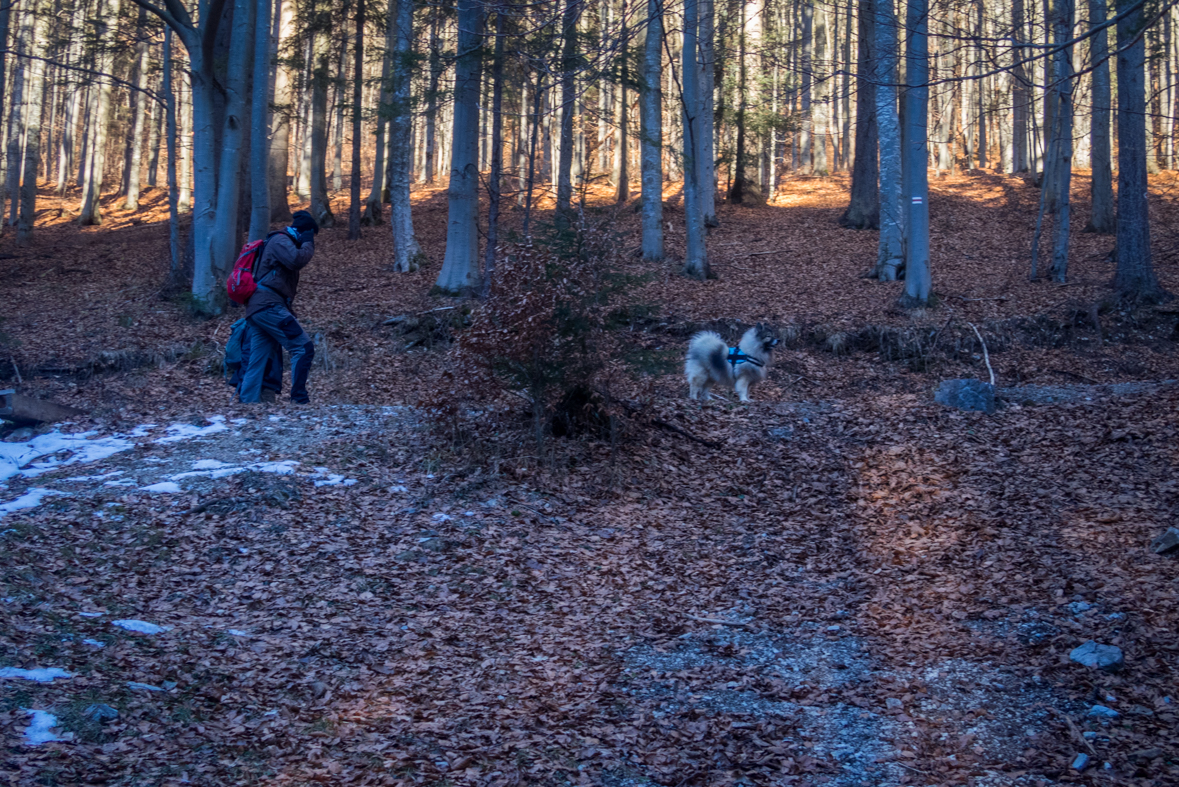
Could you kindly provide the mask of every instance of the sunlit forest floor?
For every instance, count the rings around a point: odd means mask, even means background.
[[[161,294],[168,267],[165,194],[153,189],[133,216],[107,200],[104,226],[83,229],[48,190],[32,248],[0,237],[0,383],[85,411],[72,425],[11,433],[0,449],[0,669],[0,774],[13,784],[849,785],[1179,784],[1179,560],[1152,553],[1151,540],[1176,522],[1179,396],[1175,306],[1128,308],[1109,300],[1113,238],[1086,234],[1089,178],[1074,177],[1072,254],[1067,285],[1027,281],[1038,191],[1021,179],[981,172],[931,181],[933,304],[916,313],[893,307],[903,285],[861,278],[875,260],[877,232],[840,229],[846,179],[787,179],[770,206],[721,206],[707,245],[716,279],[701,283],[678,275],[684,242],[678,188],[666,191],[667,261],[655,265],[627,256],[642,279],[629,294],[631,342],[676,360],[693,330],[773,323],[787,340],[751,404],[689,402],[679,370],[649,369],[650,419],[609,438],[551,439],[540,458],[526,431],[472,415],[461,431],[428,409],[454,359],[449,336],[407,337],[385,320],[457,304],[428,294],[442,262],[446,222],[445,185],[415,191],[415,226],[430,263],[413,274],[392,274],[389,226],[366,227],[361,241],[346,241],[346,193],[334,195],[338,226],[323,231],[300,287],[298,314],[319,345],[309,406],[236,404],[219,374],[220,352],[235,316],[195,318],[183,298]],[[1150,180],[1154,261],[1163,286],[1179,294],[1179,177],[1167,172]],[[932,400],[940,380],[989,375],[972,324],[984,337],[1003,405],[995,415],[948,410]],[[635,205],[609,206],[604,188],[587,195],[587,220],[605,224],[628,253],[640,245]],[[1069,662],[1069,652],[1089,639],[1122,649],[1125,669],[1109,674]],[[30,710],[54,714],[56,742],[29,743]],[[70,675],[41,683],[13,670],[55,669]],[[156,623],[156,634],[128,630],[114,620]],[[510,242],[523,220],[516,208],[505,219]]]

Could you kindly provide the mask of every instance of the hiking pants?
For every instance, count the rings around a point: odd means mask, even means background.
[[[250,338],[251,342],[250,360],[240,392],[240,402],[247,403],[260,401],[262,383],[271,341],[276,342],[289,352],[291,357],[291,401],[298,403],[309,403],[306,386],[311,364],[314,357],[314,343],[287,308],[279,303],[257,312],[246,320],[252,329]]]
[[[282,346],[263,334],[268,344],[268,356],[264,371],[261,388],[274,391],[276,395],[281,394],[283,382],[283,367]],[[240,397],[242,384],[249,366],[252,348],[252,338],[256,332],[247,322],[241,350],[241,365],[230,380],[230,384],[234,386]]]

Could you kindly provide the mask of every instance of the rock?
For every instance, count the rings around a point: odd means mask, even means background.
[[[1130,753],[1128,757],[1131,761],[1138,762],[1145,762],[1157,759],[1162,756],[1161,750],[1157,748],[1138,750]]]
[[[36,431],[31,427],[20,427],[9,433],[4,439],[7,442],[26,442],[33,439],[36,435]]]
[[[1089,755],[1082,753],[1078,753],[1072,762],[1071,768],[1078,771],[1082,771],[1089,765],[1090,759]]]
[[[327,684],[317,681],[311,684],[311,692],[313,697],[318,699],[326,694],[328,690]]]
[[[1091,640],[1071,651],[1069,656],[1070,660],[1085,666],[1112,673],[1119,671],[1124,667],[1124,658],[1121,650],[1115,646],[1103,645]]]
[[[1109,719],[1117,718],[1120,714],[1117,711],[1102,705],[1093,705],[1086,715],[1093,717]]]
[[[1072,614],[1079,615],[1091,609],[1092,605],[1087,602],[1081,601],[1074,601],[1069,604],[1068,608]]]
[[[1152,551],[1157,554],[1179,554],[1179,528],[1172,527],[1169,528],[1152,542],[1151,547]]]
[[[903,707],[903,702],[898,698],[891,697],[886,699],[886,707],[890,710],[901,710]]]
[[[87,707],[83,713],[84,717],[91,721],[103,724],[116,720],[119,716],[118,710],[106,704],[97,703]]]
[[[995,390],[993,385],[972,379],[953,379],[944,381],[940,384],[935,394],[935,401],[946,406],[966,411],[976,411],[993,414],[996,408],[995,399]]]

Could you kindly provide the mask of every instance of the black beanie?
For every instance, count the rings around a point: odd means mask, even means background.
[[[319,230],[318,224],[310,213],[304,209],[294,212],[291,226],[300,233],[310,231],[314,234],[317,234]]]

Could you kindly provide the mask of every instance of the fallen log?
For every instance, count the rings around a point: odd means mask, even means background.
[[[62,421],[78,418],[84,414],[82,410],[18,394],[12,389],[0,390],[0,418],[20,424],[31,424]]]

